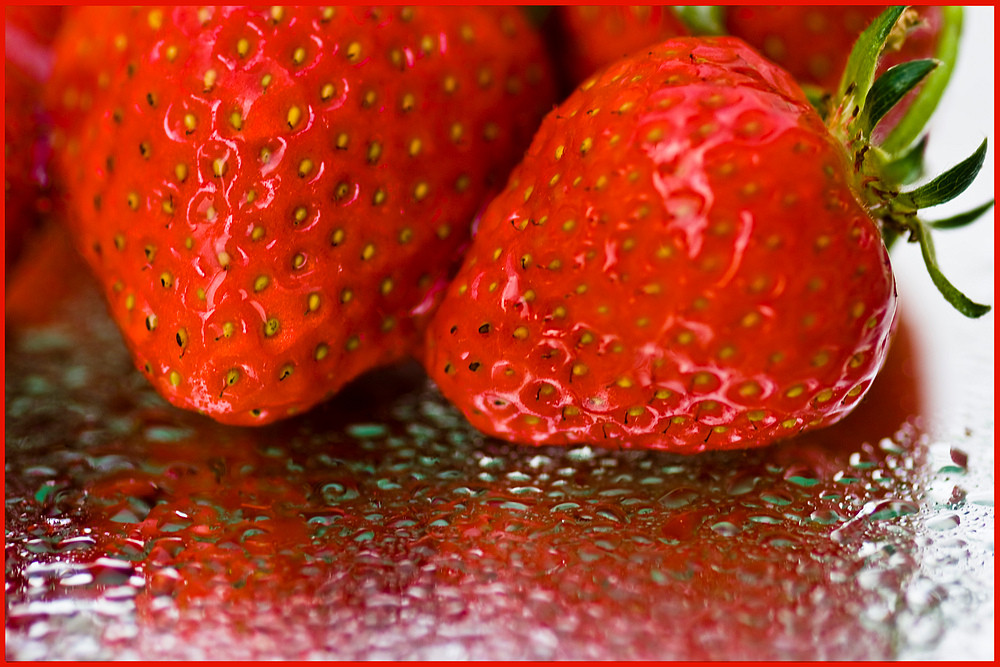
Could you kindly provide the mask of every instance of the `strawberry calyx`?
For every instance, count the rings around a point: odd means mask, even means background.
[[[861,35],[852,50],[838,91],[827,117],[827,126],[841,140],[853,162],[858,181],[858,192],[869,213],[879,223],[887,248],[899,237],[919,244],[924,262],[932,281],[947,301],[966,317],[978,318],[990,311],[990,306],[974,302],[946,279],[938,265],[931,235],[931,229],[953,229],[972,223],[993,206],[993,200],[946,220],[926,221],[919,216],[921,210],[951,201],[964,192],[977,176],[985,160],[987,145],[985,139],[968,158],[916,188],[903,190],[923,175],[923,156],[927,141],[924,128],[937,105],[954,65],[961,22],[960,8],[950,8],[945,14],[944,37],[933,59],[912,60],[890,68],[876,79],[875,74],[880,58],[891,48],[896,48],[913,26],[914,16],[907,7],[888,7]],[[903,118],[882,139],[876,139],[876,129],[885,116],[919,85],[919,90]]]

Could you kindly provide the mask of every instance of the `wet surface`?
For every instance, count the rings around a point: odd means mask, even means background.
[[[93,287],[54,236],[36,265],[59,265],[69,280],[44,281],[28,269],[9,286],[6,351],[6,641],[7,659],[481,659],[873,659],[992,657],[993,569],[992,415],[957,434],[936,431],[913,321],[904,319],[886,367],[859,410],[833,428],[762,450],[686,457],[647,452],[513,446],[480,436],[437,394],[417,368],[406,365],[367,376],[329,403],[302,417],[260,429],[227,427],[168,406],[135,370]]]

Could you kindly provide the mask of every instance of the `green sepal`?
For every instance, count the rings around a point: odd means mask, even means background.
[[[723,14],[725,7],[712,5],[714,6],[673,6],[673,10],[694,36],[700,36],[711,35],[716,36],[726,34]]]
[[[860,106],[858,100],[864,100],[871,88],[878,62],[887,40],[894,26],[906,8],[905,6],[897,6],[888,8],[881,14],[862,32],[851,51],[835,98],[842,100],[841,113],[851,117],[854,113],[853,109]]]
[[[865,137],[870,136],[872,131],[882,118],[930,73],[940,64],[932,58],[907,62],[890,68],[875,80],[866,97],[863,109],[857,121]]]
[[[912,191],[900,193],[897,198],[898,203],[916,210],[941,204],[950,201],[965,191],[977,176],[984,162],[987,150],[987,140],[984,139],[977,150],[967,158],[947,171],[941,174],[926,184]]]
[[[904,114],[879,144],[883,151],[893,155],[903,150],[916,140],[923,132],[926,125],[941,99],[947,87],[957,59],[964,15],[961,6],[941,6],[942,20],[941,29],[937,37],[937,45],[933,58],[942,64],[926,77],[920,90]]]
[[[984,204],[964,213],[953,216],[945,219],[934,221],[925,221],[926,225],[934,229],[946,230],[959,228],[969,224],[977,220],[995,204],[995,200],[990,200]]]
[[[925,265],[933,283],[948,302],[962,314],[970,318],[978,318],[989,312],[992,307],[974,302],[955,287],[946,279],[938,267],[935,252],[927,226],[919,220],[914,219],[913,231],[920,246]]]
[[[908,185],[919,179],[924,174],[924,158],[929,138],[925,134],[919,141],[903,154],[886,163],[882,170],[883,178],[889,182],[901,185]]]

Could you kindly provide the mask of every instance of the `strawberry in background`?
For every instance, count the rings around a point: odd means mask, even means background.
[[[6,6],[5,14],[5,267],[7,271],[17,259],[30,230],[51,207],[48,197],[49,177],[47,172],[49,151],[46,136],[46,119],[41,107],[42,87],[51,70],[51,45],[65,9],[55,6]]]
[[[500,187],[554,98],[551,74],[540,37],[516,8],[405,8],[87,7],[74,12],[59,37],[52,95],[57,162],[72,214],[68,221],[77,246],[98,278],[136,364],[168,401],[227,423],[258,426],[309,409],[364,371],[405,357],[414,346],[468,237],[471,223],[492,190]]]

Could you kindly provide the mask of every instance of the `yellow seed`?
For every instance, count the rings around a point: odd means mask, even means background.
[[[218,158],[213,161],[212,167],[214,176],[217,177],[222,177],[226,170],[226,162],[224,159]]]
[[[353,298],[353,291],[349,288],[345,288],[341,291],[340,298],[340,302],[344,304],[349,303]]]
[[[395,318],[391,316],[387,316],[382,322],[380,328],[382,332],[388,332],[392,330],[395,326],[396,322]]]
[[[163,287],[168,289],[172,287],[174,283],[174,280],[172,274],[168,272],[163,272],[160,277],[160,282]]]
[[[422,147],[422,141],[418,138],[414,138],[409,142],[408,152],[411,157],[417,156],[420,152]]]
[[[419,201],[423,200],[429,192],[429,187],[426,182],[420,182],[415,187],[413,195],[416,200]]]
[[[292,374],[294,370],[294,365],[290,363],[283,365],[279,372],[278,378],[280,382]]]
[[[832,399],[833,395],[833,390],[828,388],[818,393],[814,399],[816,403],[823,403],[827,402]]]
[[[750,312],[745,315],[741,320],[741,325],[748,328],[760,323],[761,319],[761,315],[757,312]]]
[[[242,128],[243,121],[241,113],[238,111],[233,111],[230,116],[230,123],[235,130],[240,131]]]
[[[314,165],[311,159],[306,158],[301,161],[298,168],[298,173],[300,177],[306,177],[312,170]]]
[[[156,330],[158,323],[158,318],[155,314],[151,314],[147,316],[145,322],[146,328],[150,331]]]
[[[176,371],[171,371],[169,375],[169,381],[171,385],[175,387],[179,385],[181,381],[181,375]]]
[[[293,256],[292,261],[292,267],[297,270],[302,268],[306,261],[305,255],[298,253]]]
[[[306,51],[303,47],[299,47],[294,50],[292,56],[292,60],[295,65],[301,65],[305,61],[306,55]]]
[[[134,295],[130,294],[125,297],[125,309],[131,311],[134,307],[135,303],[135,299]]]
[[[413,237],[413,230],[409,227],[401,229],[398,239],[401,244],[406,244],[410,242]]]
[[[242,38],[238,40],[236,49],[239,57],[244,57],[248,54],[250,46],[249,42],[246,38]]]
[[[290,128],[294,128],[300,121],[302,117],[302,113],[301,109],[297,106],[293,106],[288,110],[286,119],[287,123]]]
[[[271,83],[273,78],[271,74],[266,74],[262,76],[260,83],[262,87],[266,89]]]
[[[451,125],[450,130],[450,137],[452,141],[456,143],[460,141],[464,132],[464,129],[461,123],[456,122]]]
[[[349,337],[345,344],[345,349],[348,351],[352,351],[358,348],[360,344],[360,340],[357,335]]]
[[[741,396],[746,397],[754,396],[760,393],[761,389],[760,385],[754,381],[749,381],[739,386],[738,392]]]
[[[319,308],[320,304],[320,295],[317,293],[313,293],[308,296],[307,303],[308,310],[311,312],[315,312]]]
[[[386,278],[381,282],[380,287],[380,291],[383,296],[388,295],[392,291],[393,287],[393,282],[391,278]]]
[[[180,163],[175,166],[175,175],[178,181],[182,183],[187,179],[188,173],[188,168],[186,164]]]
[[[222,268],[227,268],[229,265],[231,260],[230,255],[225,251],[221,251],[223,252],[218,253],[217,258],[219,263]]]
[[[372,200],[373,205],[378,206],[382,205],[387,199],[387,194],[385,190],[381,188],[378,188],[373,195]]]
[[[631,379],[627,377],[621,377],[616,381],[616,385],[622,388],[630,388],[634,385]]]
[[[374,244],[369,243],[364,246],[362,250],[361,257],[364,260],[370,260],[374,256],[375,252],[375,248]]]
[[[369,144],[367,155],[367,159],[370,164],[376,163],[379,159],[382,153],[382,144],[376,141]]]
[[[158,10],[153,10],[149,12],[147,19],[149,27],[155,30],[161,29],[163,19],[163,15],[162,11]]]
[[[273,337],[278,331],[280,327],[280,323],[277,319],[272,317],[268,319],[265,323],[264,328],[264,333],[265,337]]]
[[[415,106],[415,97],[412,93],[407,93],[402,97],[400,104],[401,109],[405,112],[411,111]]]
[[[270,15],[272,19],[276,22],[280,22],[284,15],[284,8],[280,6],[272,6],[270,10]]]
[[[574,406],[567,406],[563,409],[562,413],[564,417],[568,417],[575,416],[579,414],[579,409]]]
[[[572,371],[573,375],[581,376],[587,373],[589,369],[586,365],[581,363],[573,364]]]
[[[672,391],[665,389],[659,389],[654,392],[654,398],[661,400],[668,398],[672,395]]]
[[[443,224],[436,229],[436,235],[439,239],[444,240],[450,235],[451,229],[449,225]]]
[[[133,210],[137,210],[139,205],[139,199],[136,193],[133,192],[128,194],[127,199],[127,204],[129,208]]]
[[[787,419],[781,422],[781,426],[787,429],[794,428],[797,424],[797,420],[793,418],[791,419]]]
[[[795,398],[803,394],[806,388],[802,385],[795,385],[786,391],[785,395],[790,398]]]
[[[261,275],[256,278],[253,284],[253,288],[255,292],[260,292],[267,288],[270,283],[269,277],[265,275]]]
[[[362,108],[368,108],[372,107],[375,103],[377,99],[377,93],[373,90],[368,90],[364,95],[362,101]]]
[[[628,415],[634,417],[641,416],[645,412],[646,408],[643,406],[633,406],[628,409],[627,412]]]
[[[336,229],[333,233],[331,237],[331,245],[337,246],[341,244],[345,237],[345,233],[343,229]]]
[[[215,84],[217,80],[217,73],[215,69],[210,69],[205,72],[203,79],[203,84],[205,92],[211,91]]]
[[[359,61],[361,54],[361,46],[359,42],[355,41],[355,42],[350,43],[345,51],[345,54],[349,62],[353,63]]]
[[[321,100],[326,101],[333,97],[335,90],[334,86],[330,82],[322,86],[320,93]]]
[[[315,349],[314,356],[317,361],[320,361],[326,357],[329,351],[328,345],[324,343],[320,343]]]
[[[523,326],[519,326],[513,330],[512,334],[515,339],[520,340],[524,340],[528,338],[529,334],[529,330]]]
[[[451,75],[445,77],[443,83],[443,87],[446,93],[454,93],[457,89],[458,83],[455,77]]]
[[[299,224],[303,222],[307,219],[308,215],[308,209],[303,206],[298,206],[294,211],[293,216],[295,224]]]
[[[349,142],[349,136],[345,133],[340,133],[337,137],[335,143],[335,147],[340,150],[346,150],[348,146]]]
[[[468,189],[471,182],[470,176],[463,174],[456,180],[455,187],[456,191],[463,192]]]

